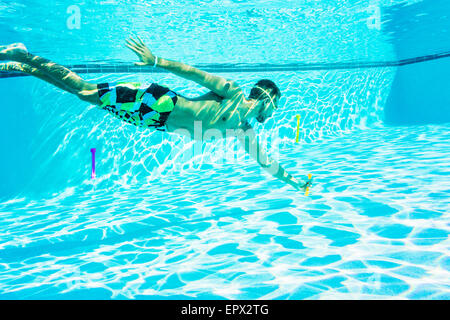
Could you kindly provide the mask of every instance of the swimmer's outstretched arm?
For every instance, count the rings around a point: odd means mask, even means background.
[[[261,146],[258,142],[254,130],[251,128],[245,131],[236,134],[236,135],[247,153],[259,163],[261,167],[275,177],[299,190],[306,191],[306,187],[311,183],[311,180],[306,181],[300,181],[295,178],[282,168],[280,164],[274,160],[270,159]]]
[[[242,90],[235,82],[206,72],[189,65],[180,62],[168,60],[157,56],[157,66],[165,69],[179,76],[197,83],[207,88],[222,97],[229,98]],[[154,66],[156,58],[150,50],[138,36],[138,40],[131,38],[126,40],[126,46],[134,52],[139,58],[141,62],[135,64],[137,65],[149,65]]]

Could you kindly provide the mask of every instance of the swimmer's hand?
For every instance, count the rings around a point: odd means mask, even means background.
[[[306,177],[306,179],[304,180],[299,181],[295,180],[295,182],[291,184],[296,190],[306,192],[307,190],[307,188],[309,188],[312,186],[313,178]]]
[[[138,36],[137,35],[137,40],[130,37],[130,38],[126,40],[126,44],[125,45],[135,53],[139,58],[141,62],[136,62],[135,65],[143,66],[146,65],[153,65],[155,62],[155,57],[147,46],[143,43],[142,39]]]

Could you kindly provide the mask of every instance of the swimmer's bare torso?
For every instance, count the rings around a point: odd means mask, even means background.
[[[194,98],[189,98],[178,95],[178,100],[166,123],[167,130],[170,132],[177,132],[188,135],[195,139],[202,138],[207,140],[213,136],[216,139],[221,137],[224,138],[236,135],[233,130],[239,129],[246,130],[251,128],[247,120],[247,116],[252,107],[253,103],[247,100],[241,90],[236,90],[236,92],[231,98],[224,98],[211,91],[207,93]],[[195,134],[195,130],[198,130],[200,126],[203,132],[213,129],[216,130],[209,135],[203,135]]]

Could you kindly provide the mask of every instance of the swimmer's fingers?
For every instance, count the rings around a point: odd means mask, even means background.
[[[313,180],[312,176],[310,179],[309,177],[305,180],[302,181],[304,182],[299,182],[297,186],[296,185],[296,189],[300,191],[306,192],[309,190],[307,189],[312,187]]]
[[[148,50],[144,45],[144,47],[139,44],[137,44],[135,40],[130,38],[130,39],[127,40],[127,43],[137,51],[141,53],[143,53],[147,50]]]
[[[143,50],[141,48],[137,47],[135,43],[131,42],[128,38],[126,41],[126,46],[130,49],[137,53],[139,53]]]
[[[137,35],[136,35],[139,41],[142,46],[146,47],[146,46],[141,38]]]
[[[155,60],[155,58],[151,51],[144,45],[139,43],[134,39],[130,37],[129,39],[126,39],[126,43],[125,45],[134,52],[139,58],[143,64],[137,64],[139,65],[154,64]]]
[[[136,49],[138,48],[136,48],[131,44],[127,41],[125,45],[126,47],[135,52],[139,51]]]
[[[305,192],[308,185],[306,184],[308,183],[299,182],[298,183],[293,185],[294,188],[298,191],[300,191]]]
[[[146,46],[142,40],[139,36],[138,34],[134,33],[133,32],[133,36],[130,36],[130,39],[136,43],[137,45],[145,47]],[[137,40],[135,39],[136,37],[137,39]]]
[[[312,187],[313,186],[313,182],[312,179],[308,181],[307,181],[305,185],[304,184],[306,190],[307,187],[308,188]]]
[[[136,50],[134,47],[127,42],[125,44],[126,47],[134,51]]]
[[[124,45],[127,47],[131,50],[139,57],[143,56],[142,55],[142,53],[141,53],[134,48],[128,45]]]
[[[129,40],[131,44],[131,42],[137,47],[141,47],[141,44],[138,43],[136,39],[135,41],[135,39],[131,37],[127,40]]]
[[[130,38],[130,39],[134,44],[137,48],[143,51],[147,49],[148,50],[147,46],[144,43],[140,37],[136,35],[136,37],[139,39],[137,40],[131,37]]]

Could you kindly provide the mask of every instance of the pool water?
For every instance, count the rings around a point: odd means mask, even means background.
[[[0,122],[3,151],[0,215],[0,299],[333,299],[450,299],[450,123],[395,126],[386,125],[383,109],[398,68],[386,67],[344,70],[229,72],[220,75],[237,81],[247,94],[256,80],[267,77],[278,84],[283,94],[278,112],[264,124],[254,124],[271,155],[295,177],[313,173],[314,185],[307,197],[262,171],[256,162],[248,158],[235,140],[197,143],[180,136],[133,127],[41,81],[27,77],[0,79],[0,88],[6,112]],[[67,29],[64,22],[32,2],[1,5],[2,15],[10,25],[0,30],[7,40],[24,42],[31,51],[65,64],[92,63],[116,64],[134,60],[118,42],[125,32],[139,32],[147,42],[154,42],[158,54],[189,63],[228,63],[235,66],[267,61],[287,64],[293,61],[348,62],[400,59],[381,30],[368,28],[366,7],[402,5],[405,1],[348,1],[337,11],[334,1],[324,1],[314,7],[274,1],[267,8],[242,1],[222,3],[222,16],[215,1],[206,1],[198,11],[187,3],[137,3],[126,7],[119,1],[111,1],[101,7],[94,1],[81,6],[83,22],[81,29]],[[167,73],[107,74],[90,73],[82,76],[93,82],[125,80],[164,84],[182,95],[194,96],[205,89]],[[93,22],[101,12],[104,19],[118,19],[104,30]],[[90,179],[91,160],[90,148],[96,148],[96,179]],[[311,41],[311,48],[286,39],[302,34]],[[224,50],[231,38],[240,36],[248,40],[246,47],[234,43]],[[48,40],[38,35],[42,21],[48,21]],[[70,3],[58,1],[50,9],[65,12]],[[168,13],[192,9],[191,17]],[[267,28],[272,28],[270,41],[263,39]],[[200,48],[189,47],[189,41],[205,44]],[[299,143],[296,139],[298,114],[300,118]],[[200,31],[211,30],[203,40]],[[154,34],[145,30],[147,26],[155,27]],[[430,54],[417,47],[415,53]],[[301,15],[306,21],[290,19]]]

